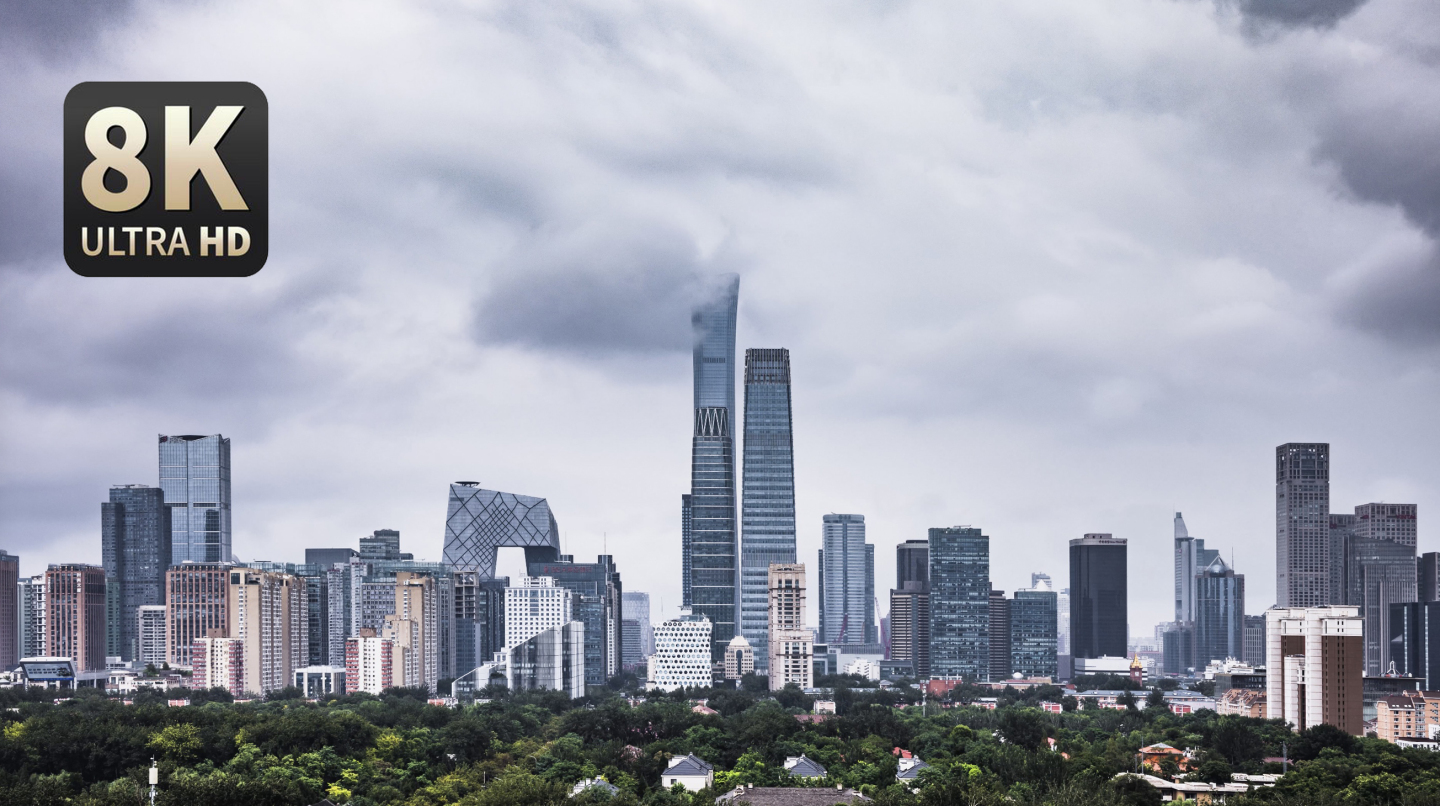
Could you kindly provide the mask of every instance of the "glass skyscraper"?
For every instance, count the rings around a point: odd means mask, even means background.
[[[689,572],[690,604],[695,615],[707,618],[712,624],[712,659],[718,661],[737,629],[738,557],[734,440],[735,331],[739,277],[727,274],[706,301],[692,311],[694,374],[694,422],[688,545],[682,545]]]
[[[102,527],[102,562],[106,579],[106,655],[132,661],[138,657],[139,639],[139,607],[166,604],[165,573],[172,559],[170,509],[166,506],[162,490],[144,485],[117,485],[110,488],[109,501],[101,503]]]
[[[546,499],[483,489],[475,481],[459,481],[450,485],[448,502],[443,560],[456,570],[477,572],[480,579],[494,579],[498,547],[520,547],[524,549],[527,563],[557,561],[559,554],[558,526]],[[376,531],[370,550],[379,551],[388,538],[388,530]],[[398,533],[395,533],[394,552],[398,554]],[[366,539],[362,538],[362,549],[366,549]]]
[[[1127,540],[1104,533],[1089,533],[1082,538],[1070,540],[1071,641],[1072,657],[1082,659],[1106,657],[1123,657],[1127,652],[1128,634]]]
[[[863,514],[828,514],[823,517],[822,548],[819,553],[820,621],[820,635],[826,644],[878,644],[878,632],[874,617],[874,563],[873,546],[865,541],[865,526]]]
[[[970,681],[985,680],[989,671],[989,538],[977,528],[958,526],[929,529],[931,647],[930,668],[931,676],[946,678],[962,677]]]
[[[789,352],[785,349],[746,349],[745,396],[741,510],[741,633],[757,649],[755,660],[757,671],[768,669],[768,587],[769,565],[797,563],[796,542],[792,418]]]
[[[217,435],[201,435],[159,436],[159,476],[165,504],[169,508],[172,533],[170,565],[188,561],[207,563],[231,562],[232,557],[230,439]]]

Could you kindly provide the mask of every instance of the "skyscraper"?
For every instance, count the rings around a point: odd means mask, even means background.
[[[1363,732],[1363,669],[1362,624],[1356,607],[1330,606],[1321,608],[1273,608],[1266,611],[1267,657],[1267,708],[1269,719],[1285,719],[1297,733],[1321,724],[1329,724],[1355,736]]]
[[[930,671],[932,676],[946,678],[962,677],[971,681],[983,680],[989,671],[989,538],[977,528],[958,526],[929,529],[930,579]]]
[[[1011,674],[1011,622],[1010,601],[1006,599],[1003,590],[991,590],[988,602],[989,643],[988,658],[988,679],[992,681],[1006,680]]]
[[[802,688],[810,688],[813,681],[813,646],[812,633],[805,626],[806,581],[804,564],[795,563],[783,564],[777,563],[768,568],[767,581],[769,592],[768,614],[769,622],[767,632],[769,643],[765,650],[768,656],[769,688],[773,691],[782,689],[788,684],[793,683]]]
[[[910,662],[914,677],[928,679],[930,672],[930,604],[929,579],[929,545],[927,540],[909,540],[897,545],[897,586],[890,593],[889,621],[890,625],[889,640],[890,660]]]
[[[1388,639],[1391,647],[1391,659],[1399,676],[1423,678],[1422,690],[1431,691],[1440,690],[1440,602],[1432,601],[1390,604]]]
[[[308,658],[308,626],[304,580],[293,575],[247,568],[230,568],[226,604],[227,637],[243,643],[244,685],[246,690],[261,694],[283,688],[291,684],[294,670],[305,666]]]
[[[691,495],[687,493],[681,496],[682,576],[682,607],[688,607],[692,606],[692,596],[691,583],[692,575],[691,558],[691,547],[693,516]]]
[[[163,605],[146,605],[138,608],[137,616],[138,626],[138,639],[137,662],[153,666],[158,670],[168,661],[168,619],[166,614],[167,608]]]
[[[20,658],[20,616],[18,609],[20,598],[19,575],[19,561],[17,556],[0,549],[0,670],[10,670],[15,668]]]
[[[165,604],[165,573],[172,560],[171,508],[166,506],[162,489],[133,484],[111,486],[108,502],[101,503],[102,565],[105,571],[107,599],[106,654],[129,662],[137,659],[139,647],[139,607]]]
[[[1331,571],[1332,565],[1329,516],[1329,443],[1287,443],[1276,447],[1276,531],[1277,607],[1284,608],[1322,607],[1331,603],[1332,589]]]
[[[737,629],[739,587],[734,441],[735,333],[739,277],[729,275],[719,278],[709,297],[692,311],[694,386],[694,419],[688,553],[690,603],[694,614],[711,622],[712,660],[718,662]]]
[[[768,668],[768,577],[770,564],[797,562],[791,396],[789,352],[785,349],[747,349],[745,355],[745,400],[742,480],[741,587],[741,632],[757,650],[755,661],[759,673]]]
[[[363,560],[369,561],[382,560],[413,560],[413,554],[400,552],[400,534],[398,530],[388,529],[376,529],[371,536],[362,536],[359,540],[359,557]]]
[[[220,630],[228,636],[229,622],[229,573],[232,566],[218,563],[184,563],[167,570],[167,604],[169,664],[187,669],[191,668],[192,645],[196,640],[208,637],[211,630]]]
[[[1122,657],[1128,649],[1127,540],[1102,533],[1089,533],[1082,538],[1070,540],[1071,640],[1073,658]]]
[[[100,566],[77,564],[49,565],[45,576],[46,596],[47,656],[74,658],[77,672],[105,670],[106,606],[106,587],[104,571]]]
[[[1418,598],[1419,602],[1430,602],[1440,600],[1440,552],[1428,552],[1418,557],[1417,562],[1418,570],[1417,574]]]
[[[649,593],[633,591],[623,591],[622,596],[622,615],[625,625],[622,654],[623,666],[630,669],[640,668],[644,662],[644,658],[653,652],[653,630],[651,622],[651,606]]]
[[[584,623],[585,680],[587,685],[602,685],[621,670],[623,586],[613,555],[598,555],[594,563],[574,563],[571,555],[562,555],[558,561],[529,563],[527,569],[528,576],[552,578],[556,585],[574,592],[577,596],[573,604],[573,619]]]
[[[45,575],[20,578],[18,585],[18,632],[19,654],[20,658],[45,656],[48,652],[46,590]]]
[[[1010,656],[1010,673],[1028,677],[1055,677],[1058,672],[1057,641],[1058,616],[1057,611],[1058,596],[1052,589],[1017,590],[1009,602]]]
[[[231,487],[230,440],[218,434],[206,436],[200,435],[159,436],[160,483],[166,505],[170,510],[172,565],[190,561],[200,563],[230,562],[232,558],[231,531]]]
[[[444,613],[440,606],[437,580],[429,575],[402,571],[396,573],[394,612],[386,616],[382,635],[391,641],[395,655],[392,671],[402,686],[423,687],[434,693],[442,675],[440,663],[440,637],[439,622]]]
[[[873,616],[873,546],[866,542],[864,516],[856,514],[828,514],[823,517],[822,548],[819,553],[820,623],[822,640],[829,645],[879,643]]]
[[[1345,604],[1359,607],[1359,615],[1364,626],[1363,635],[1364,667],[1366,675],[1377,676],[1386,674],[1391,660],[1389,638],[1391,631],[1389,622],[1392,604],[1417,601],[1415,546],[1384,539],[1371,539],[1356,536],[1349,539],[1346,546],[1345,576],[1347,589]]]
[[[498,547],[522,547],[527,563],[554,561],[560,556],[558,526],[546,499],[483,489],[476,481],[460,481],[450,484],[443,560],[456,571],[475,571],[483,579],[494,579]]]
[[[1244,575],[1237,574],[1217,555],[1195,578],[1195,667],[1200,668],[1214,660],[1242,659],[1245,653],[1245,598]]]
[[[1191,537],[1180,512],[1176,512],[1174,517],[1175,613],[1174,619],[1178,622],[1193,622],[1196,618],[1194,595],[1195,577],[1210,565],[1218,555],[1218,551],[1204,549],[1204,540]]]

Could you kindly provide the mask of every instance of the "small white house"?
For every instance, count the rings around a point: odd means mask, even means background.
[[[672,757],[661,777],[661,784],[665,789],[669,789],[678,782],[693,793],[714,785],[714,767],[696,755],[689,755]]]

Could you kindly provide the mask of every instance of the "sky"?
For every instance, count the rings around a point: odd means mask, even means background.
[[[894,545],[934,526],[976,525],[991,537],[992,586],[1011,592],[1041,571],[1068,585],[1068,540],[1093,531],[1128,538],[1131,635],[1172,617],[1171,528],[1174,511],[1246,576],[1248,613],[1274,603],[1274,446],[1288,441],[1331,443],[1333,512],[1376,500],[1419,504],[1419,551],[1440,550],[1431,514],[1440,510],[1440,5],[1430,0],[1011,0],[1005,3],[809,2],[131,2],[96,10],[79,1],[19,0],[0,15],[0,540],[31,575],[53,562],[100,562],[100,506],[111,484],[158,482],[156,434],[221,433],[233,440],[234,553],[243,560],[302,561],[304,547],[351,546],[376,528],[396,528],[416,558],[440,559],[448,483],[461,479],[550,500],[568,554],[616,554],[626,589],[651,592],[655,619],[673,615],[680,600],[680,495],[688,491],[691,412],[690,307],[705,276],[739,273],[738,346],[791,350],[800,560],[814,564],[825,512],[863,513],[877,553],[877,592],[894,585]],[[270,257],[260,274],[242,279],[92,279],[71,274],[61,257],[61,102],[75,82],[103,80],[247,80],[264,89],[270,107]]]

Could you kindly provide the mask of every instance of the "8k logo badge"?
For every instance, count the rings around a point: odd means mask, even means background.
[[[268,256],[268,103],[261,89],[247,82],[87,82],[76,85],[66,97],[64,107],[64,254],[71,269],[84,276],[249,276],[260,270]]]

